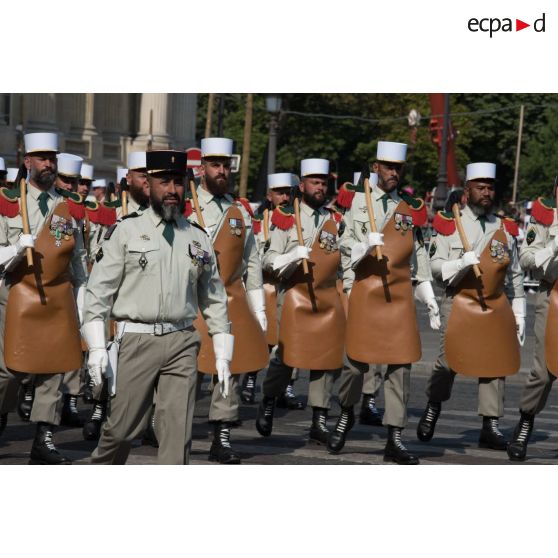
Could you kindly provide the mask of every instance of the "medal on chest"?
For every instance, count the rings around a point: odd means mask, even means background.
[[[394,217],[395,224],[394,226],[396,230],[401,232],[402,236],[406,234],[408,230],[412,230],[413,226],[413,220],[412,216],[407,215],[395,212]]]
[[[490,255],[494,263],[503,263],[509,260],[509,251],[507,245],[493,238],[490,245]]]
[[[321,230],[319,238],[319,243],[321,248],[326,250],[327,254],[335,251],[338,249],[337,240],[337,235]]]
[[[57,215],[53,215],[50,224],[50,235],[54,236],[55,240],[55,246],[60,247],[62,244],[62,240],[69,241],[73,234],[73,227],[72,222],[62,217]]]
[[[231,218],[229,218],[230,233],[237,236],[241,236],[242,232],[242,224],[243,224],[241,219]]]
[[[203,250],[201,245],[198,241],[193,241],[188,247],[189,255],[191,259],[194,266],[208,270],[210,266],[209,265],[211,260],[209,252]]]

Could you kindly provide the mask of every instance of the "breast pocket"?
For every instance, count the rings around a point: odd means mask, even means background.
[[[464,252],[462,244],[458,241],[457,241],[450,243],[450,253],[451,259],[456,259],[460,258],[463,254]]]
[[[154,274],[158,271],[160,263],[160,248],[158,244],[152,241],[143,241],[129,241],[126,257],[126,266],[134,270],[139,277],[144,276],[149,276]]]

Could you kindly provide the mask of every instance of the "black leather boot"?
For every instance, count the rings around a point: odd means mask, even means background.
[[[71,464],[71,460],[58,452],[53,442],[53,432],[54,426],[40,421],[37,425],[36,433],[31,451],[29,464],[38,465],[64,465]]]
[[[514,431],[513,440],[508,444],[507,451],[510,460],[519,461],[524,461],[526,458],[527,446],[533,429],[534,423],[535,415],[527,413],[521,412],[520,419]]]
[[[401,441],[401,436],[402,428],[400,427],[388,426],[388,440],[384,452],[384,462],[394,462],[401,465],[414,465],[419,464],[419,460],[417,456],[410,454]]]
[[[142,439],[142,445],[148,445],[158,449],[159,445],[155,431],[155,407],[153,407],[151,413],[150,420],[149,420],[147,428],[144,433]]]
[[[244,374],[241,393],[241,399],[243,403],[250,404],[254,404],[255,402],[256,385],[257,379],[257,372]]]
[[[327,426],[327,418],[328,410],[324,408],[312,407],[313,414],[311,427],[309,435],[309,441],[321,445],[326,445],[328,441],[329,433]]]
[[[480,434],[478,447],[503,451],[507,449],[507,443],[503,435],[499,429],[499,421],[498,417],[483,417],[483,425]]]
[[[240,457],[232,448],[230,442],[230,432],[231,424],[227,422],[217,422],[214,426],[214,436],[208,457],[209,461],[217,461],[222,464],[240,464]]]
[[[294,380],[291,380],[284,393],[277,398],[276,406],[279,408],[285,408],[291,410],[303,410],[305,407],[304,403],[298,399],[294,392]]]
[[[334,430],[329,435],[327,443],[327,449],[329,453],[336,454],[340,453],[344,446],[345,445],[346,437],[348,433],[354,425],[355,419],[353,406],[348,407],[342,407],[341,412]]]
[[[1,437],[7,425],[8,419],[8,414],[6,413],[0,415],[0,437]]]
[[[275,403],[275,398],[264,396],[258,408],[256,420],[256,428],[259,434],[265,437],[270,436],[272,432]]]
[[[63,406],[61,416],[61,425],[70,427],[79,428],[83,427],[83,422],[79,416],[77,405],[77,395],[73,395],[65,394],[63,397]]]
[[[427,406],[417,426],[417,436],[420,441],[426,442],[431,440],[434,434],[436,424],[441,412],[441,403],[439,402],[428,401]]]
[[[377,408],[376,405],[374,396],[364,394],[361,407],[359,420],[360,424],[376,426],[382,426],[382,415]]]
[[[29,422],[34,399],[34,387],[32,381],[21,386],[18,392],[18,400],[17,411],[22,421]]]
[[[106,403],[100,402],[96,402],[93,408],[93,411],[88,421],[86,421],[83,427],[83,431],[82,431],[84,440],[91,441],[95,441],[100,439],[101,427],[106,415]]]

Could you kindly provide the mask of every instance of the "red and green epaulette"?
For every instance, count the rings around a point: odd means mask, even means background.
[[[409,205],[412,212],[413,222],[413,226],[418,227],[425,226],[428,222],[428,214],[426,206],[424,200],[420,198],[416,198],[404,192],[399,192],[400,197]]]
[[[518,224],[514,219],[506,217],[502,219],[504,226],[505,229],[511,236],[516,237],[519,235],[519,228]]]
[[[56,188],[56,192],[60,195],[65,198],[70,214],[76,221],[81,220],[85,218],[85,211],[84,198],[80,194],[59,188]]]
[[[556,208],[556,204],[555,200],[551,199],[546,199],[539,197],[535,202],[534,200],[531,210],[531,216],[538,222],[546,226],[552,225],[554,218],[554,209]]]
[[[271,219],[271,223],[278,228],[282,230],[289,230],[295,223],[294,208],[291,206],[278,206],[273,211]]]
[[[356,188],[353,184],[349,182],[345,182],[339,187],[336,202],[338,206],[344,209],[349,209],[351,206],[356,192]]]
[[[181,209],[182,209],[182,215],[187,218],[191,216],[193,212],[192,194],[190,189],[186,189],[183,202]]]
[[[339,224],[342,220],[343,218],[343,214],[333,207],[328,207],[327,209],[330,211],[333,217],[337,224]]]
[[[255,235],[259,234],[262,230],[263,214],[254,214],[252,218],[252,228],[254,235]]]
[[[456,224],[452,212],[438,211],[435,216],[432,223],[433,228],[440,234],[445,236],[449,236],[455,232],[456,228]]]
[[[86,212],[88,217],[91,222],[99,225],[110,226],[117,222],[116,208],[111,207],[107,207],[104,203],[100,203],[96,201],[90,201],[86,200],[84,203]]]
[[[19,203],[20,190],[18,188],[10,189],[4,187],[0,189],[0,215],[10,218],[12,218],[18,215],[20,210]]]
[[[249,214],[252,219],[254,215],[254,214],[249,202],[249,200],[245,198],[238,197],[234,200],[243,206]]]

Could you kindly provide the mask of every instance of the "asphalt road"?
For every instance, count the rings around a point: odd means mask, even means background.
[[[438,334],[428,329],[425,311],[418,307],[423,347],[423,360],[413,367],[408,427],[404,432],[404,441],[408,448],[419,456],[422,464],[509,464],[506,453],[478,448],[477,443],[481,422],[477,414],[477,382],[473,379],[457,376],[452,397],[444,406],[433,440],[425,444],[416,439],[416,426],[426,403],[424,391],[429,373],[438,351]],[[384,428],[361,425],[357,423],[349,435],[344,451],[338,455],[329,455],[325,448],[307,443],[312,410],[292,411],[277,409],[273,435],[267,439],[259,436],[254,427],[257,405],[241,407],[242,424],[233,430],[231,439],[244,464],[281,464],[285,465],[306,464],[357,464],[361,465],[382,464],[386,433]],[[558,392],[552,391],[545,409],[537,418],[526,464],[558,464]],[[518,418],[518,405],[521,392],[532,358],[534,340],[532,336],[534,312],[533,303],[535,297],[531,293],[528,297],[527,339],[522,351],[522,371],[506,381],[505,417],[501,421],[501,429],[506,437],[510,438]],[[0,464],[27,464],[35,425],[21,422],[15,413],[10,415],[8,427],[0,440]],[[209,395],[206,390],[195,408],[194,435],[191,464],[206,464],[213,431],[207,421]],[[83,441],[80,430],[61,427],[55,437],[57,446],[78,463],[86,464],[96,443]],[[142,446],[138,439],[134,444],[129,460],[131,464],[156,464],[156,448]],[[304,401],[307,390],[308,374],[304,370],[294,389]],[[333,427],[340,411],[336,399],[330,412],[329,425]],[[80,413],[85,419],[91,407],[80,402]],[[379,396],[378,405],[383,407],[383,397]],[[261,398],[259,378],[257,400]]]

